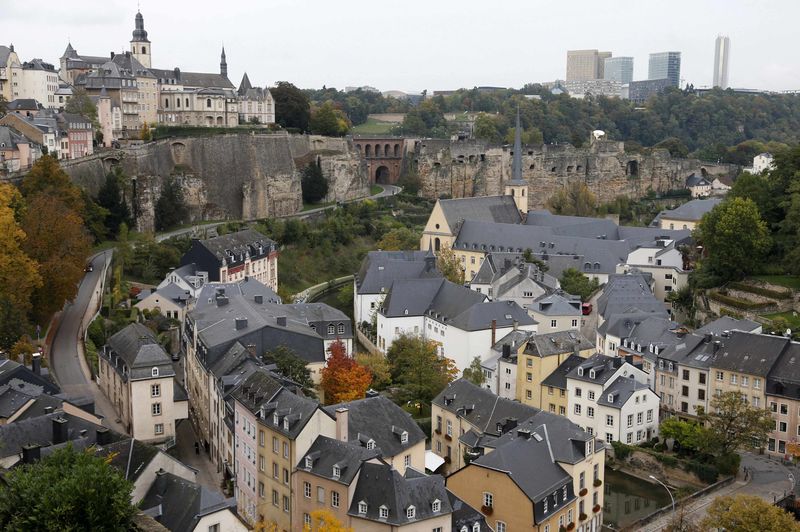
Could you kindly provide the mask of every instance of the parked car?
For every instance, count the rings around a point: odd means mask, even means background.
[[[86,264],[84,271],[87,272],[92,272],[93,270],[93,265],[91,262]]]
[[[593,310],[593,305],[590,303],[582,303],[582,315],[590,315]]]

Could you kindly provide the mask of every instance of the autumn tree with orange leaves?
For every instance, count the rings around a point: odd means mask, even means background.
[[[345,346],[340,340],[336,340],[329,348],[330,355],[325,368],[323,368],[321,376],[321,386],[326,404],[335,404],[363,398],[372,381],[372,375],[369,369],[359,363],[351,357],[347,355]]]

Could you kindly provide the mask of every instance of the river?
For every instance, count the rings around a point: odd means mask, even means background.
[[[606,467],[605,471],[604,494],[604,524],[618,529],[628,525],[650,514],[656,510],[671,503],[670,498],[664,488],[657,484],[651,483],[621,472]]]

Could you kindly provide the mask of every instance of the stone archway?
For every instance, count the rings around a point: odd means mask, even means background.
[[[375,184],[391,184],[391,174],[389,168],[383,165],[378,167],[375,173]]]

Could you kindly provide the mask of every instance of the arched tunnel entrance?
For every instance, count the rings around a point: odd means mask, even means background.
[[[375,176],[375,184],[391,184],[391,180],[390,171],[387,166],[379,166],[376,171]]]

